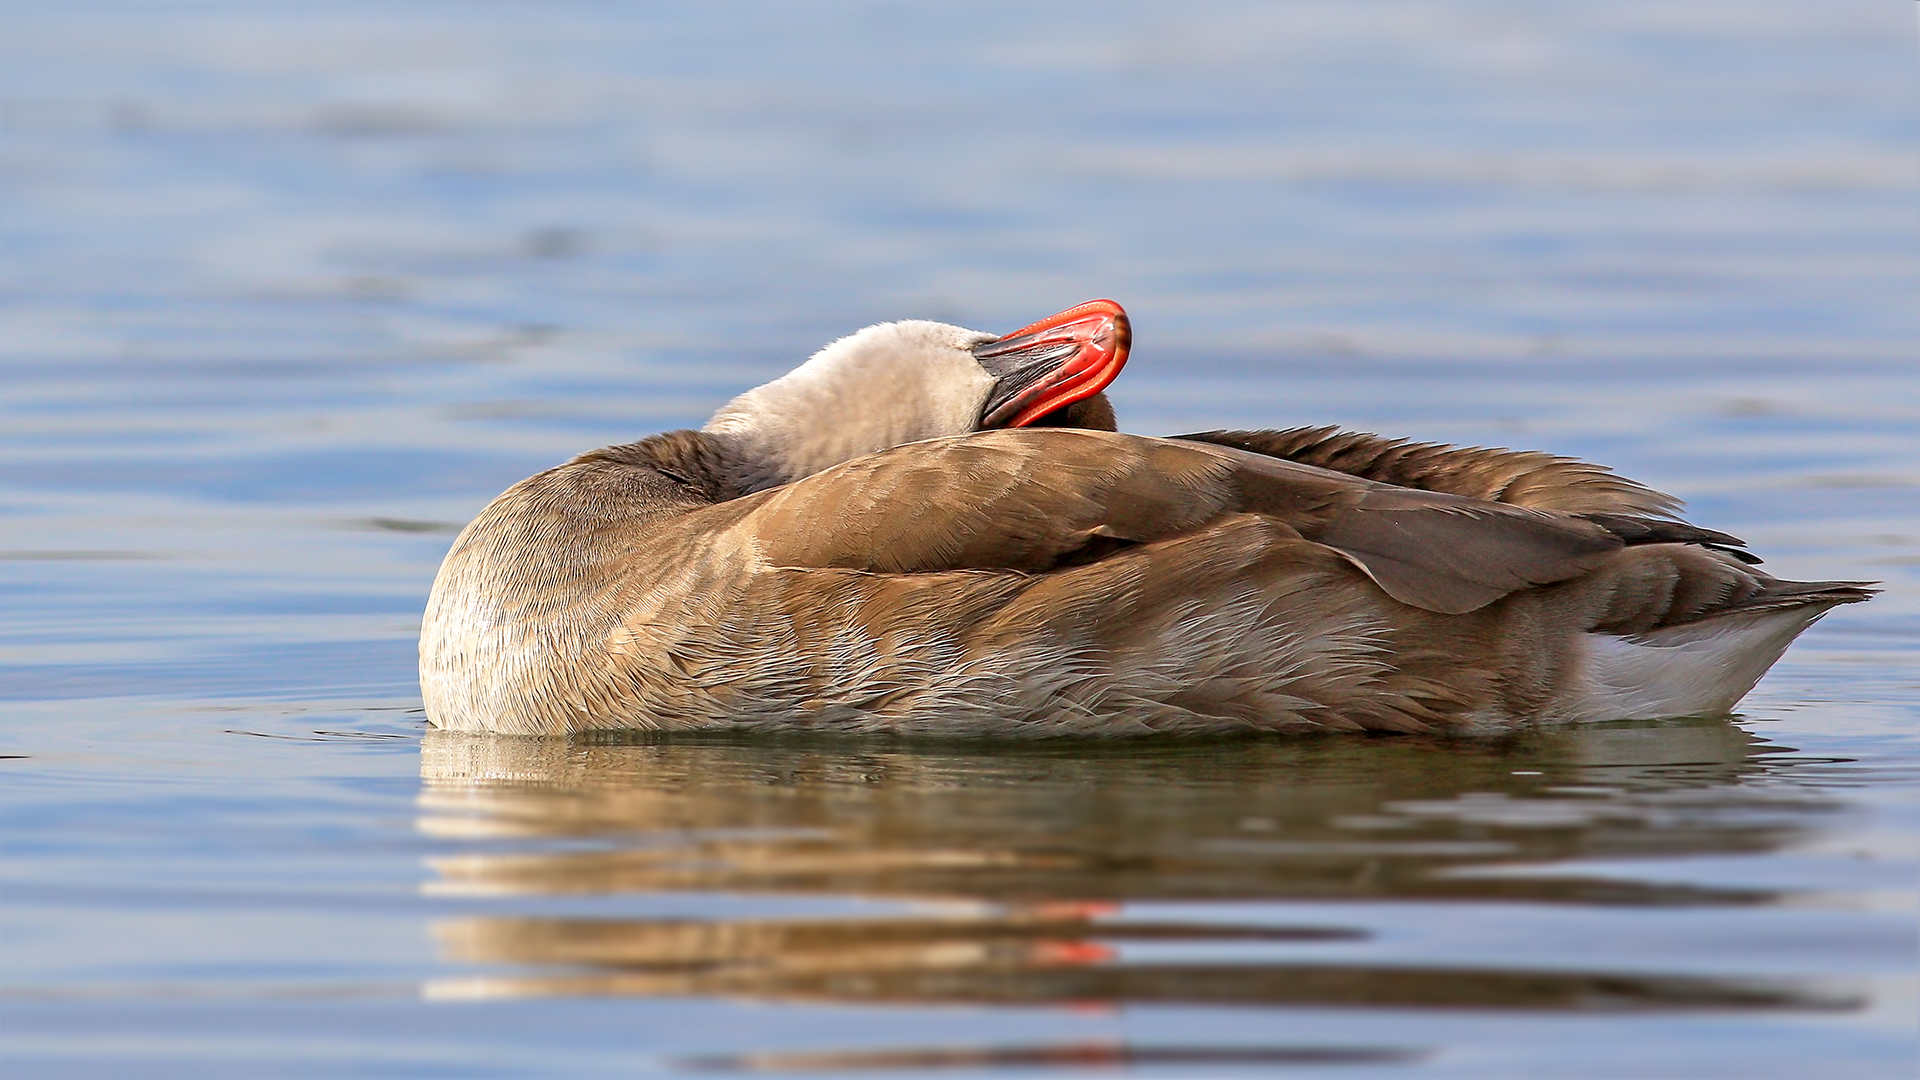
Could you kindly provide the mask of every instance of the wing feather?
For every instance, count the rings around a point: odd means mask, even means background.
[[[1178,436],[1183,440],[1224,445],[1389,484],[1539,509],[1572,513],[1671,516],[1681,510],[1681,501],[1595,464],[1539,452],[1421,443],[1326,427],[1262,431],[1214,431]]]

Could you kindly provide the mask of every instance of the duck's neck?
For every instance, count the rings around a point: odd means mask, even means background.
[[[702,431],[722,442],[743,462],[750,462],[759,489],[793,481],[859,456],[907,443],[973,431],[993,378],[966,353],[966,344],[987,337],[936,323],[893,323],[871,328],[832,344],[787,375],[740,395],[715,414]]]
[[[752,491],[791,482],[853,458],[900,442],[913,441],[914,436],[903,437],[889,417],[872,412],[832,383],[798,379],[799,371],[735,398],[701,429],[728,453]]]

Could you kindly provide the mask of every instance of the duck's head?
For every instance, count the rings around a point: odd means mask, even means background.
[[[1131,329],[1122,307],[1113,301],[1096,299],[1001,336],[919,319],[874,325],[829,344],[787,375],[740,395],[716,413],[703,430],[731,441],[755,463],[754,489],[789,482],[860,455],[911,442],[996,428],[1063,426],[1114,429],[1114,415],[1102,391],[1118,375],[1128,356]]]

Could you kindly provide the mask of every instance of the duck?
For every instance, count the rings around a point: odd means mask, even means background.
[[[1120,433],[1106,390],[1128,360],[1133,330],[1119,303],[1095,299],[1000,336],[922,319],[880,323],[830,343],[787,374],[733,398],[704,425],[590,451],[511,486],[460,531],[435,578],[422,622],[419,678],[428,721],[445,730],[545,736],[601,731],[789,731],[989,737],[1187,735],[1263,732],[1499,733],[1527,725],[1728,714],[1800,634],[1834,607],[1869,599],[1873,582],[1778,580],[1733,536],[1684,522],[1678,500],[1598,465],[1539,452],[1423,443],[1328,427],[1219,431],[1160,438]]]

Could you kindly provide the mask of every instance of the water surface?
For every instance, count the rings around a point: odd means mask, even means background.
[[[0,1030],[7,1076],[594,1076],[702,1072],[1451,1076],[1908,1077],[1915,1066],[1920,748],[1920,84],[1910,8],[1879,3],[1456,3],[969,6],[105,2],[0,5],[0,912]],[[1136,353],[1113,396],[1130,431],[1334,423],[1428,439],[1537,448],[1600,460],[1684,498],[1699,521],[1746,537],[1784,577],[1883,579],[1887,593],[1819,623],[1731,718],[1612,724],[1493,740],[1306,739],[1041,746],[870,740],[504,740],[428,732],[412,674],[419,608],[450,535],[503,486],[581,450],[687,424],[836,336],[878,319],[922,315],[1000,331],[1098,294],[1134,313]]]

